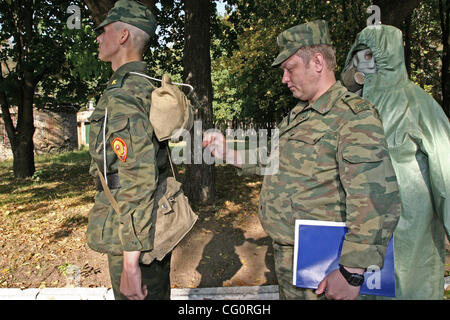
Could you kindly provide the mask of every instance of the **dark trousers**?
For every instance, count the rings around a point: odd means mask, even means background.
[[[151,264],[147,265],[140,264],[140,268],[142,273],[142,284],[146,285],[148,293],[145,299],[148,300],[170,300],[170,265],[171,255],[170,253],[161,261],[154,260]],[[123,265],[123,255],[114,256],[108,254],[108,262],[111,282],[114,294],[116,300],[128,300],[124,295],[120,293],[120,282]]]

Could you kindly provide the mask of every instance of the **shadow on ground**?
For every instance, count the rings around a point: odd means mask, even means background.
[[[231,167],[222,166],[217,168],[217,181],[225,182],[216,186],[218,201],[212,206],[204,206],[198,209],[199,219],[193,229],[175,250],[172,256],[172,270],[171,274],[172,286],[179,288],[270,285],[277,284],[274,268],[272,242],[262,228],[257,215],[258,201],[261,184],[261,177],[240,177],[235,174],[235,170]]]

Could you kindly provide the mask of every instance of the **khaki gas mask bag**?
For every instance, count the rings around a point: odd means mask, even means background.
[[[193,87],[189,85],[180,83],[173,83],[169,75],[164,74],[161,80],[147,76],[147,75],[135,72],[130,72],[130,74],[139,75],[151,80],[161,81],[161,87],[154,89],[152,93],[152,101],[150,111],[150,120],[156,136],[159,141],[163,141],[171,139],[171,137],[175,137],[174,133],[181,129],[190,131],[193,125],[193,109],[189,100],[183,92],[179,89],[177,85],[188,86],[193,93]]]

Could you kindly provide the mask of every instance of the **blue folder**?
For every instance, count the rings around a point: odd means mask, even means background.
[[[294,270],[293,275],[293,284],[298,287],[316,289],[321,281],[331,272],[339,268],[339,261],[345,234],[348,232],[344,222],[333,222],[309,220],[296,220],[295,233]],[[360,294],[376,295],[380,296],[395,297],[395,277],[393,243],[393,236],[388,245],[383,267],[381,269],[376,266],[370,266],[364,274],[365,280],[361,288]]]

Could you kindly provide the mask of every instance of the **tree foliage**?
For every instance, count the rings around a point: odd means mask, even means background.
[[[365,11],[370,1],[307,1],[285,0],[275,2],[268,0],[256,0],[250,1],[236,0],[227,2],[235,8],[225,19],[225,23],[232,25],[232,32],[226,35],[235,39],[235,48],[230,55],[223,56],[216,68],[227,68],[230,86],[236,90],[234,99],[241,102],[241,109],[239,113],[235,111],[226,114],[238,114],[240,119],[250,120],[263,127],[270,126],[280,121],[283,115],[296,103],[286,86],[281,83],[281,70],[277,68],[271,68],[271,64],[278,53],[278,48],[275,40],[278,34],[288,28],[304,22],[320,19],[326,19],[329,23],[332,39],[337,49],[338,66],[342,67],[345,59],[346,52],[354,40],[356,33],[364,27],[368,16]],[[225,96],[225,100],[219,103],[225,103],[229,96]]]
[[[450,116],[450,85],[448,80],[450,77],[449,62],[450,56],[450,39],[449,35],[450,21],[450,1],[446,0],[428,0],[422,1],[407,19],[403,28],[405,36],[405,44],[409,44],[407,47],[407,66],[412,80],[435,98],[442,106],[447,115]]]
[[[62,104],[74,104],[78,106],[84,104],[95,91],[96,83],[109,75],[105,64],[99,62],[96,56],[97,47],[92,23],[86,14],[86,8],[82,7],[85,17],[82,22],[81,29],[68,29],[66,22],[70,15],[67,11],[68,6],[78,2],[56,1],[39,1],[25,0],[23,1],[12,1],[10,5],[4,1],[0,10],[2,17],[1,39],[9,44],[2,47],[1,53],[1,59],[4,63],[3,71],[5,76],[2,84],[13,91],[8,91],[7,98],[10,105],[20,105],[17,92],[21,87],[20,79],[25,78],[25,73],[30,72],[30,78],[36,87],[34,105],[38,108],[52,107],[56,109]],[[27,27],[26,15],[31,15],[30,23]]]
[[[411,45],[410,50],[411,60],[410,58],[411,79],[424,89],[435,97],[437,101],[441,101],[440,90],[440,86],[435,85],[440,82],[440,73],[438,68],[442,53],[442,47],[440,33],[439,9],[436,0],[422,1],[418,8],[412,14],[411,19],[411,23],[409,27]]]
[[[31,176],[34,172],[34,150],[32,138],[34,133],[33,114],[33,107],[57,109],[65,104],[74,104],[78,106],[86,102],[95,90],[89,81],[83,81],[83,77],[101,76],[102,67],[92,59],[92,47],[95,40],[90,35],[92,30],[88,24],[84,30],[69,30],[66,23],[69,16],[67,9],[70,4],[78,4],[72,1],[52,0],[19,0],[17,1],[1,1],[0,6],[0,37],[2,45],[0,52],[1,69],[0,86],[0,103],[2,107],[2,116],[14,156],[14,162],[13,166],[15,175],[20,178]],[[13,105],[17,107],[17,123],[12,120],[10,109]]]
[[[222,56],[212,63],[216,82],[215,102],[216,122],[220,123],[233,117],[236,122],[252,122],[257,126],[269,126],[279,122],[283,115],[297,103],[287,88],[281,82],[282,72],[277,68],[272,68],[271,63],[279,52],[275,40],[278,34],[288,28],[304,22],[320,19],[328,21],[332,40],[336,49],[337,64],[336,76],[339,80],[347,53],[357,35],[366,25],[371,13],[366,11],[373,1],[361,0],[344,1],[282,0],[278,1],[262,0],[228,0],[228,14],[221,23],[227,27],[219,40],[227,48]],[[443,3],[445,8],[450,7],[449,0],[395,1],[378,1],[381,11],[381,21],[403,28],[410,74],[412,79],[441,102],[442,82],[441,62],[448,49],[443,48],[442,30],[438,2]],[[407,31],[403,21],[406,16],[409,23]],[[391,13],[403,11],[396,15]],[[448,27],[448,17],[446,21]]]

